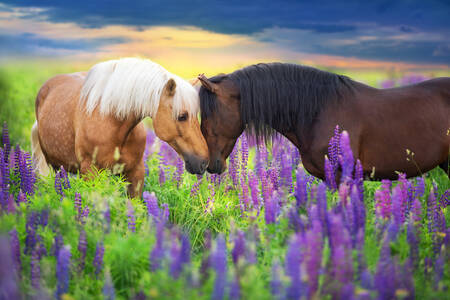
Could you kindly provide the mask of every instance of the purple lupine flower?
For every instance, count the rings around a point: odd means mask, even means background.
[[[433,189],[429,192],[429,196],[427,200],[427,211],[428,227],[428,231],[434,235],[437,229],[436,227],[435,212],[437,210],[436,199]]]
[[[248,157],[249,149],[246,135],[244,134],[242,134],[240,140],[241,138],[241,146],[240,150],[241,154],[241,169],[244,174],[246,173],[247,165],[248,161]],[[245,175],[242,177],[246,177]]]
[[[338,189],[338,193],[340,201],[343,206],[347,206],[348,202],[348,200],[347,199],[350,194],[350,182],[341,182]]]
[[[154,193],[150,193],[146,191],[144,191],[143,194],[143,198],[145,203],[146,203],[148,215],[149,217],[151,216],[154,220],[159,217],[160,211],[160,210],[158,206],[157,199]]]
[[[265,174],[264,176],[260,178],[261,182],[262,194],[264,202],[268,201],[271,197],[273,193],[273,188],[271,183],[269,179],[268,179]]]
[[[332,165],[327,156],[325,156],[324,167],[325,178],[328,188],[334,191],[338,188],[337,187],[335,176],[335,172]]]
[[[329,241],[331,253],[331,263],[333,267],[331,270],[332,274],[332,278],[339,280],[343,285],[353,279],[353,269],[351,253],[352,249],[350,236],[346,228],[343,224],[342,220],[341,215],[331,214],[329,218],[330,225],[328,226],[329,234]]]
[[[443,209],[445,209],[448,205],[449,207],[450,201],[450,189],[447,189],[441,196],[439,200],[439,206]]]
[[[169,251],[170,261],[171,259],[169,270],[169,274],[173,277],[171,278],[177,279],[182,270],[182,266],[180,258],[181,258],[181,248],[177,240],[177,234],[174,230],[174,232],[172,232],[172,238],[171,236],[172,242],[171,247]]]
[[[9,232],[10,240],[11,252],[14,264],[14,267],[16,271],[16,272],[20,277],[21,271],[21,262],[20,243],[18,238],[18,234],[16,229],[14,229]]]
[[[4,210],[7,206],[8,197],[9,193],[9,189],[8,187],[10,179],[9,174],[10,173],[9,166],[4,160],[4,155],[5,155],[4,151],[0,148],[0,172],[2,177],[1,180],[1,192],[2,190],[1,197],[2,197],[0,200],[2,200],[0,204]]]
[[[243,182],[239,191],[239,196],[241,211],[242,213],[247,210],[250,206],[250,201],[249,190],[248,185],[244,182]]]
[[[401,185],[397,185],[393,190],[392,195],[392,213],[394,217],[394,220],[397,226],[401,226],[403,224],[405,217],[405,208],[406,200],[403,193]]]
[[[232,256],[233,262],[236,266],[238,264],[239,258],[243,256],[245,253],[245,236],[243,232],[239,230],[238,230],[234,239],[234,247],[232,251]]]
[[[292,166],[289,157],[288,153],[284,152],[282,157],[280,166],[281,168],[280,174],[281,184],[284,188],[286,188],[289,193],[292,192]]]
[[[62,248],[64,244],[62,235],[58,234],[60,235],[55,236],[54,240],[54,244],[52,245],[52,249],[51,251],[52,255],[56,257],[56,259],[59,255],[59,252],[61,248]]]
[[[295,195],[297,207],[304,206],[305,206],[308,200],[307,183],[306,174],[302,166],[299,166],[297,170],[296,180]]]
[[[103,265],[104,247],[102,242],[98,242],[96,246],[95,256],[93,261],[93,265],[95,269],[95,274],[98,276],[102,271]]]
[[[88,206],[86,205],[84,208],[80,218],[80,222],[84,225],[85,224],[90,211]]]
[[[280,177],[278,173],[278,169],[274,167],[273,167],[268,170],[269,179],[272,184],[273,190],[275,190],[275,191],[279,189],[279,177]]]
[[[281,299],[283,291],[282,290],[283,286],[281,281],[280,278],[280,268],[279,261],[277,260],[276,259],[272,265],[272,274],[270,284],[271,293],[274,299]]]
[[[79,220],[81,216],[82,212],[82,202],[80,193],[77,193],[76,191],[74,201],[74,206],[77,213],[77,219]]]
[[[113,283],[111,279],[111,277],[110,272],[107,271],[105,275],[105,279],[102,291],[104,300],[114,300],[115,298],[115,291]]]
[[[327,204],[326,185],[322,182],[318,185],[317,190],[317,194],[316,198],[317,202],[318,216],[320,223],[321,221],[322,228],[327,228],[326,222],[327,218]]]
[[[381,188],[375,192],[375,203],[376,213],[377,217],[387,219],[389,219],[391,214],[391,203],[390,190],[391,182],[388,180],[382,180]]]
[[[305,227],[302,220],[299,215],[296,209],[295,208],[291,208],[288,213],[289,224],[289,228],[293,229],[296,232],[303,232]]]
[[[39,223],[42,227],[46,227],[48,223],[49,215],[49,211],[48,209],[44,209],[40,212],[39,217]]]
[[[105,233],[109,233],[110,231],[111,216],[110,207],[108,203],[109,202],[105,202],[105,209],[103,213],[104,224],[106,228],[105,229]]]
[[[410,74],[402,77],[399,81],[400,86],[405,86],[415,84],[423,81],[428,79],[428,78],[422,75],[418,74]]]
[[[434,288],[437,289],[439,288],[439,284],[441,281],[443,277],[444,271],[445,262],[444,258],[445,254],[444,252],[447,250],[442,250],[446,248],[442,248],[438,257],[435,262],[434,269],[434,279],[433,277],[434,283]]]
[[[202,260],[200,267],[201,281],[201,282],[205,282],[209,274],[208,272],[207,272],[211,264],[211,244],[211,234],[209,230],[206,230],[204,234],[204,248]]]
[[[259,209],[259,191],[258,180],[255,175],[251,170],[249,173],[249,183],[250,191],[252,202],[253,207]]]
[[[409,257],[412,263],[417,267],[419,255],[418,250],[418,242],[414,226],[410,223],[408,223],[407,228],[407,239],[410,249],[410,255]]]
[[[231,282],[229,299],[232,300],[239,300],[241,297],[241,292],[240,288],[239,277],[236,275],[235,274],[233,281]]]
[[[353,185],[351,195],[351,202],[353,213],[353,220],[352,233],[355,238],[357,234],[360,229],[364,231],[365,227],[365,222],[366,218],[365,213],[365,208],[364,204],[360,198],[360,194],[356,185]]]
[[[395,299],[396,284],[395,275],[395,267],[390,255],[390,242],[389,238],[385,237],[383,241],[379,259],[377,265],[376,272],[374,278],[374,284],[377,291],[380,299]]]
[[[265,220],[266,224],[271,224],[275,223],[279,212],[279,197],[277,192],[275,192],[268,200],[265,204]]]
[[[87,244],[86,233],[84,229],[81,229],[80,231],[78,243],[78,250],[80,254],[79,261],[79,271],[82,272],[83,272],[85,264],[86,253],[87,249]]]
[[[361,274],[361,287],[367,290],[371,290],[374,288],[373,277],[369,270],[366,268]]]
[[[63,166],[61,166],[60,171],[60,179],[62,183],[64,188],[67,189],[71,188],[71,187],[67,172],[66,171]]]
[[[286,255],[285,264],[286,274],[290,279],[290,284],[287,290],[287,299],[299,299],[306,294],[305,293],[301,277],[301,264],[303,256],[301,252],[301,247],[302,243],[300,235],[293,235],[290,240],[287,251]]]
[[[131,232],[135,233],[136,229],[136,219],[134,215],[134,209],[132,204],[130,200],[128,200],[127,205],[127,212],[128,228]]]
[[[364,174],[362,164],[360,160],[358,158],[355,165],[354,181],[358,189],[359,195],[360,200],[363,201],[364,197]]]
[[[0,236],[0,290],[0,294],[2,299],[22,299],[17,281],[16,271],[12,257],[11,250],[12,247],[10,246],[9,239],[5,236]]]
[[[186,265],[190,264],[191,260],[190,252],[191,248],[189,237],[185,234],[182,234],[181,239],[181,246],[180,257],[180,261],[182,265]]]
[[[59,172],[55,174],[55,180],[54,187],[57,194],[61,196],[60,199],[61,202],[64,196],[65,196],[63,191],[61,181],[60,174]]]
[[[339,157],[339,161],[342,169],[342,173],[341,177],[343,181],[350,180],[352,177],[354,166],[354,160],[353,153],[351,147],[349,135],[347,131],[343,131],[340,138],[340,146],[341,154]]]
[[[238,153],[239,151],[237,146],[235,146],[229,156],[228,167],[228,172],[232,180],[232,182],[234,186],[238,186],[239,182],[238,173]]]
[[[22,190],[20,190],[17,197],[17,202],[19,206],[21,202],[22,203],[26,203],[27,202],[27,198],[25,192],[24,194]]]
[[[337,124],[334,130],[334,134],[332,138],[331,138],[329,142],[328,153],[329,160],[331,164],[334,173],[337,170],[340,152],[340,135],[341,135],[339,126]]]
[[[9,159],[9,156],[11,149],[10,139],[8,130],[7,123],[5,122],[3,123],[2,138],[2,144],[4,151],[4,156],[3,158],[5,163],[8,163]]]
[[[32,211],[31,213],[27,215],[26,230],[27,235],[26,236],[25,248],[24,253],[26,254],[30,254],[34,248],[36,244],[36,238],[37,222],[38,214],[36,211]]]
[[[414,195],[417,199],[418,198],[422,197],[425,193],[425,181],[423,177],[417,177],[416,179],[416,183],[414,187]]]
[[[177,187],[179,187],[181,183],[182,177],[183,172],[184,174],[184,164],[182,159],[178,157],[177,156],[176,163],[176,169],[173,175],[173,180],[177,183]]]
[[[226,242],[223,234],[219,234],[216,241],[216,246],[214,251],[211,256],[211,265],[215,271],[216,275],[213,293],[211,298],[215,300],[219,300],[224,298],[225,290],[227,283],[227,255]]]
[[[14,196],[13,194],[9,194],[8,198],[7,207],[7,212],[11,214],[15,213],[16,209],[16,207],[15,203]]]
[[[200,184],[202,183],[203,176],[201,175],[197,175],[197,181],[193,184],[191,189],[190,196],[193,197],[197,196],[197,195],[199,191]]]
[[[410,216],[412,219],[414,223],[419,223],[422,219],[422,208],[421,203],[418,198],[415,198],[412,203],[410,214]]]
[[[31,195],[34,194],[34,190],[35,178],[33,173],[33,169],[31,157],[30,153],[26,152],[25,152],[23,156],[24,170],[24,174],[21,174],[21,181],[23,184],[23,190],[29,194]]]
[[[70,275],[69,273],[71,254],[69,246],[63,246],[60,250],[58,256],[56,268],[57,288],[55,292],[55,299],[61,299],[63,295],[68,292],[69,284],[69,279]]]
[[[31,257],[31,263],[30,261],[31,267],[31,285],[34,289],[38,290],[40,287],[40,259],[39,250],[36,248],[32,250]]]
[[[164,219],[160,218],[159,218],[157,223],[156,221],[156,242],[151,252],[149,258],[151,271],[155,271],[161,268],[161,262],[164,256],[164,223],[165,225]]]
[[[304,259],[306,267],[305,267],[308,278],[309,287],[308,292],[308,297],[310,298],[314,295],[318,288],[318,281],[320,269],[322,258],[323,240],[322,235],[322,227],[318,220],[314,220],[310,229],[306,232],[305,237],[305,257]]]
[[[262,178],[267,167],[268,155],[267,149],[264,143],[262,143],[257,146],[255,160],[255,171],[258,178]]]

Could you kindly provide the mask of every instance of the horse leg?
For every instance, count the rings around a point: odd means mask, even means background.
[[[143,188],[144,181],[145,171],[144,161],[142,159],[134,168],[124,172],[125,179],[130,183],[128,186],[128,193],[129,197],[133,198],[136,197],[141,197]]]

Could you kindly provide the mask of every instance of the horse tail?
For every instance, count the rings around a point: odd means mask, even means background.
[[[31,136],[32,154],[32,158],[34,169],[40,174],[44,176],[46,176],[50,173],[50,169],[47,163],[40,144],[38,133],[38,124],[36,120],[32,128]]]

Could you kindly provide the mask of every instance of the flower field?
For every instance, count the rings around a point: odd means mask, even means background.
[[[121,178],[99,169],[93,180],[86,181],[61,169],[48,177],[39,177],[34,173],[28,148],[11,145],[7,123],[3,124],[0,154],[0,299],[294,299],[448,299],[450,282],[450,208],[450,181],[442,169],[435,169],[421,177],[407,179],[400,173],[397,181],[363,182],[361,166],[350,150],[348,135],[337,126],[326,160],[327,180],[323,182],[311,176],[303,169],[297,148],[284,138],[275,137],[266,145],[244,135],[240,137],[228,161],[228,168],[225,174],[196,176],[186,172],[182,161],[170,147],[156,138],[152,130],[148,130],[145,154],[146,172],[143,199],[127,199],[126,184]],[[385,87],[412,83],[423,78],[418,76],[380,83]],[[339,168],[342,172],[341,185],[335,186],[333,179]]]

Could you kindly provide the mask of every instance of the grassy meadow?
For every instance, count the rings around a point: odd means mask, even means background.
[[[158,140],[149,128],[145,155],[146,171],[143,199],[127,199],[126,182],[108,171],[99,170],[95,180],[85,181],[77,174],[67,174],[62,169],[46,177],[39,177],[31,170],[29,132],[34,121],[34,99],[41,85],[52,75],[89,69],[87,64],[31,62],[6,64],[0,68],[0,121],[8,126],[10,143],[9,157],[4,129],[0,154],[0,193],[1,197],[0,232],[0,298],[55,299],[449,299],[450,271],[450,211],[448,207],[450,183],[447,174],[438,168],[416,179],[378,182],[361,182],[357,161],[351,164],[351,177],[335,189],[308,174],[302,167],[298,151],[285,139],[277,138],[266,146],[256,147],[251,139],[241,136],[230,157],[228,171],[220,176],[207,174],[197,177],[186,172],[180,159],[168,145]],[[374,86],[381,86],[387,79],[398,85],[408,74],[396,72],[333,70]],[[425,70],[420,74],[429,78],[448,74]],[[345,146],[345,139],[341,139],[340,147]]]

